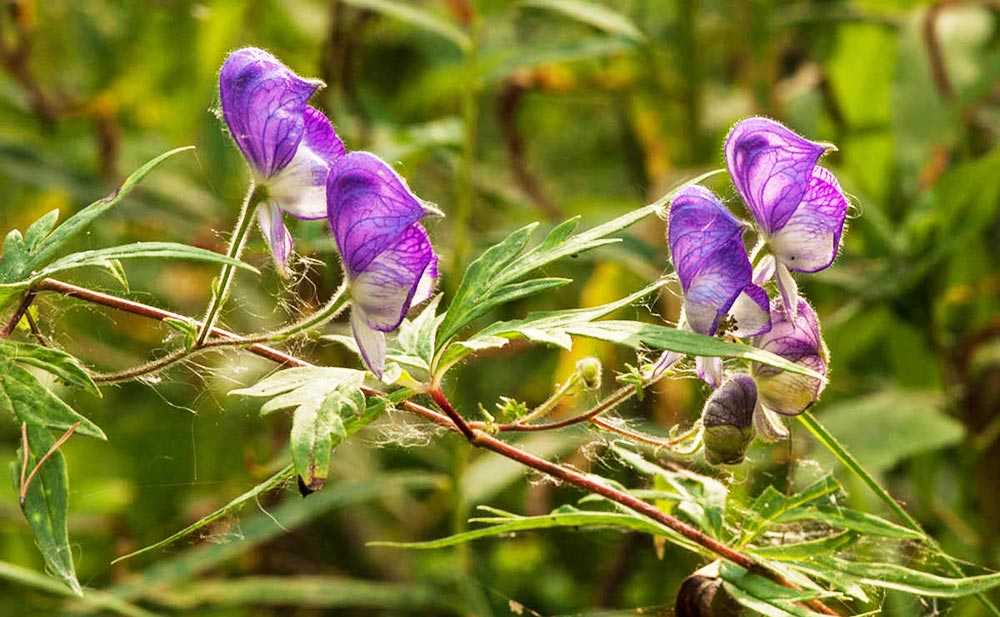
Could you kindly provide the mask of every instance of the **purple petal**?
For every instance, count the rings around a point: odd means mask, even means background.
[[[352,152],[337,160],[331,169],[327,182],[327,214],[346,270],[351,277],[356,277],[367,269],[372,261],[397,241],[401,234],[426,214],[422,203],[409,189],[405,181],[376,156],[365,152]]]
[[[287,263],[292,250],[292,237],[283,222],[281,209],[271,204],[260,204],[257,209],[257,219],[263,236],[271,252],[278,270],[284,277],[287,273]]]
[[[813,171],[809,185],[801,203],[784,226],[771,236],[769,244],[773,254],[791,270],[801,272],[815,272],[828,268],[835,258],[838,250],[848,207],[848,202],[833,174],[824,168],[816,166]]]
[[[812,369],[823,375],[827,373],[827,351],[822,339],[817,317],[811,306],[803,299],[799,299],[795,318],[789,318],[781,303],[776,301],[772,307],[772,330],[754,340],[756,346]],[[772,411],[786,415],[796,415],[804,411],[817,400],[825,385],[821,380],[803,375],[791,373],[769,366],[755,364],[753,372],[757,381],[763,404]]]
[[[319,110],[307,105],[304,112],[304,130],[303,144],[331,164],[336,160],[346,154],[346,148],[336,132],[330,120]]]
[[[305,131],[304,115],[307,101],[320,86],[322,82],[306,80],[295,74],[272,55],[257,48],[245,48],[232,53],[226,59],[220,72],[220,97],[223,116],[233,138],[257,175],[268,178],[285,167],[293,158]]]
[[[684,292],[684,310],[688,324],[696,332],[709,335],[715,334],[721,319],[728,311],[741,292],[751,281],[751,267],[741,237],[746,226],[735,218],[709,190],[693,184],[681,191],[672,203],[668,217],[668,240],[672,259]]]
[[[799,205],[805,194],[817,162],[829,146],[807,140],[780,124],[767,118],[755,117],[740,122],[734,126],[726,140],[725,151],[729,172],[738,191],[764,232],[769,235],[783,227]]]
[[[405,230],[394,243],[371,261],[365,271],[352,278],[350,285],[353,310],[362,312],[368,326],[382,332],[389,332],[397,328],[410,308],[418,288],[426,273],[437,260],[426,232],[420,225],[414,224]]]
[[[760,335],[770,330],[771,326],[770,307],[770,302],[766,291],[754,284],[750,284],[742,290],[730,310],[730,315],[734,321],[734,327],[728,332],[737,337],[747,337]]]

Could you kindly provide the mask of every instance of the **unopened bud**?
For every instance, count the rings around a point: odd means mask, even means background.
[[[675,616],[680,617],[738,617],[741,613],[741,606],[730,596],[722,585],[722,580],[719,576],[718,562],[713,562],[688,577],[682,582],[675,601]]]
[[[771,310],[772,330],[754,339],[755,346],[771,352],[826,376],[828,363],[828,351],[822,338],[817,317],[813,309],[805,300],[800,298],[795,318],[790,320],[777,300]],[[825,382],[817,378],[790,372],[764,364],[754,364],[753,374],[758,386],[762,404],[770,410],[785,415],[799,415],[816,402],[825,386]]]
[[[743,461],[746,450],[754,437],[753,417],[757,401],[757,389],[753,379],[749,375],[738,374],[729,378],[713,393],[705,404],[702,416],[704,431],[705,457],[710,464],[737,464]]]
[[[601,388],[602,378],[602,364],[596,357],[585,357],[577,362],[576,369],[586,389],[594,390]]]

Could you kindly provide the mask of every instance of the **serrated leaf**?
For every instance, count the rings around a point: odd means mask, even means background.
[[[423,361],[425,370],[430,366],[434,352],[437,329],[444,317],[443,315],[437,315],[437,308],[443,295],[437,294],[413,321],[404,320],[399,329],[397,337],[398,344],[403,353],[418,358]]]
[[[270,398],[283,393],[298,389],[311,382],[330,383],[331,390],[342,384],[359,385],[363,382],[365,373],[359,370],[336,367],[325,367],[311,366],[289,368],[273,372],[249,387],[229,391],[228,395],[233,395]]]
[[[59,210],[55,209],[50,211],[32,223],[26,230],[24,239],[27,250],[30,253],[34,252],[40,243],[50,234],[59,218]]]
[[[71,239],[81,232],[96,219],[125,198],[150,171],[167,159],[181,152],[193,150],[195,146],[187,146],[166,152],[149,161],[134,172],[111,194],[91,204],[67,219],[46,237],[38,243],[29,263],[23,270],[14,274],[12,279],[4,279],[0,278],[0,282],[12,282],[25,277],[32,271],[40,269],[51,261],[57,252]]]
[[[506,301],[523,296],[527,288],[507,287],[527,276],[530,272],[561,258],[621,240],[607,237],[660,210],[660,204],[653,204],[639,209],[578,234],[568,234],[575,226],[575,221],[569,221],[557,226],[541,244],[530,250],[524,250],[537,224],[531,224],[515,231],[500,243],[489,248],[468,267],[449,307],[438,333],[437,344],[439,348],[447,344],[459,330],[485,311],[483,305],[495,306],[498,302],[492,302],[494,295],[504,294]],[[551,281],[551,283],[535,283],[540,286],[530,293],[563,283],[559,279],[536,279],[536,281]]]
[[[692,550],[697,550],[695,545],[672,530],[640,516],[622,513],[585,511],[565,506],[547,515],[497,519],[497,523],[484,528],[464,532],[435,540],[419,542],[369,542],[368,546],[375,546],[410,549],[437,549],[462,544],[476,539],[508,535],[514,532],[564,527],[577,528],[605,528],[641,532],[659,536],[666,536],[672,541]],[[473,519],[475,523],[481,519]]]
[[[80,252],[69,255],[53,262],[30,278],[33,282],[63,271],[83,267],[94,266],[107,268],[112,260],[143,258],[170,259],[181,259],[231,265],[259,274],[257,269],[242,261],[205,249],[172,242],[139,242],[126,245]]]
[[[290,440],[290,447],[293,461],[297,472],[305,485],[313,491],[320,490],[325,484],[331,459],[332,450],[348,436],[344,418],[360,415],[365,407],[365,397],[357,387],[340,385],[317,404],[304,403],[294,411]]]
[[[608,33],[621,36],[637,42],[643,41],[645,37],[636,25],[626,16],[609,8],[593,2],[582,0],[521,0],[520,5],[553,11],[580,22],[591,26]]]
[[[720,357],[737,358],[765,364],[791,372],[805,375],[825,381],[826,377],[802,365],[785,359],[775,354],[741,343],[731,342],[686,330],[659,325],[633,321],[610,320],[570,326],[566,330],[572,334],[620,344],[638,350],[645,349],[668,350],[695,356]]]
[[[755,515],[743,527],[743,542],[749,542],[765,529],[771,523],[789,511],[804,506],[824,497],[839,492],[843,487],[831,476],[824,476],[801,491],[789,496],[784,495],[771,486],[766,487],[750,506],[751,512]]]
[[[4,361],[9,361],[37,367],[55,376],[68,385],[79,387],[99,397],[101,393],[89,374],[77,358],[63,351],[53,348],[33,344],[20,342],[0,341],[0,364]]]
[[[524,319],[498,322],[490,325],[468,339],[454,343],[447,348],[442,357],[441,365],[447,367],[459,361],[471,352],[505,345],[508,340],[522,337],[532,341],[550,343],[567,349],[571,348],[571,341],[565,331],[567,327],[576,324],[587,323],[605,316],[638,300],[652,293],[667,283],[667,279],[660,279],[640,290],[613,302],[595,307],[531,313]],[[573,226],[569,226],[568,231],[572,232]]]
[[[50,573],[60,579],[77,595],[82,595],[82,590],[76,576],[72,552],[69,541],[67,525],[68,497],[68,479],[64,457],[57,449],[44,463],[34,477],[28,488],[22,510],[32,530],[36,544]],[[29,423],[27,427],[29,454],[26,475],[54,444],[55,440],[47,429],[38,425]],[[24,455],[19,449],[17,460],[13,466],[16,489],[22,474],[20,465]]]
[[[1000,586],[1000,573],[995,573],[959,578],[945,577],[908,568],[897,564],[865,562],[854,562],[832,557],[817,557],[815,562],[844,573],[856,578],[861,583],[923,596],[949,598],[957,598],[984,592]]]
[[[781,515],[776,521],[780,523],[811,521],[822,523],[834,527],[855,531],[869,535],[909,540],[924,540],[923,533],[891,522],[874,515],[842,507],[810,507],[790,510]]]
[[[464,51],[470,49],[471,43],[469,36],[456,25],[420,7],[394,0],[340,0],[346,4],[380,13],[396,19],[425,31],[439,35],[455,44]]]
[[[106,436],[99,427],[78,413],[39,382],[36,377],[13,362],[7,361],[0,369],[0,408],[14,415],[20,422],[24,422],[31,426],[42,426],[55,429],[66,429],[79,422],[77,433],[106,440]]]
[[[807,560],[818,555],[836,552],[847,547],[857,541],[859,534],[845,531],[820,538],[801,542],[795,542],[772,545],[748,547],[749,552],[759,556],[780,561],[792,561]]]

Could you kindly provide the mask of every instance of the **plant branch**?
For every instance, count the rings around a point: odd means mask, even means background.
[[[20,321],[28,311],[35,297],[35,291],[29,290],[24,296],[19,304],[8,320],[0,330],[0,338],[7,338],[14,330]]]
[[[206,342],[224,305],[228,298],[229,291],[235,274],[236,267],[227,262],[222,268],[213,290],[209,305],[197,336],[195,346],[199,347]],[[238,259],[245,244],[253,219],[251,211],[251,206],[257,191],[255,183],[251,180],[240,210],[226,256],[233,259]]]
[[[711,552],[749,570],[757,572],[786,587],[796,589],[795,585],[779,574],[761,565],[753,558],[706,535],[688,524],[629,494],[601,483],[586,475],[570,468],[550,462],[493,437],[469,425],[451,404],[439,388],[434,388],[428,393],[448,416],[409,400],[400,401],[399,407],[447,429],[461,433],[474,445],[487,449],[548,475],[605,497],[656,521]],[[45,279],[36,287],[36,291],[50,291],[142,316],[162,321],[169,319],[192,321],[184,316],[136,302],[119,298],[52,279]],[[302,367],[311,366],[309,362],[261,344],[253,344],[245,348],[250,352],[285,365]],[[805,605],[822,614],[838,615],[819,600],[808,600]],[[239,339],[234,333],[213,326],[210,333],[232,339]],[[365,387],[363,391],[369,396],[383,396],[384,393]]]

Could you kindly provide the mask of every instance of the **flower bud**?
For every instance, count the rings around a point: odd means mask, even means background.
[[[726,591],[719,576],[718,562],[714,562],[689,576],[682,582],[675,601],[675,616],[680,617],[737,617],[742,614],[741,607]]]
[[[602,381],[602,366],[600,361],[594,357],[585,357],[577,362],[576,369],[586,389],[593,390],[600,388]]]
[[[754,339],[755,346],[807,367],[823,375],[827,373],[828,351],[822,338],[817,317],[813,309],[805,300],[800,298],[795,316],[790,319],[777,299],[771,308],[772,330]],[[825,386],[825,382],[816,378],[788,372],[771,366],[755,364],[752,372],[758,387],[762,404],[772,411],[785,415],[797,415],[803,412],[817,400]]]
[[[754,436],[753,419],[755,409],[757,405],[757,388],[752,378],[745,374],[737,374],[725,381],[710,397],[704,407],[702,417],[706,460],[712,464],[737,464],[743,461],[746,450]]]

